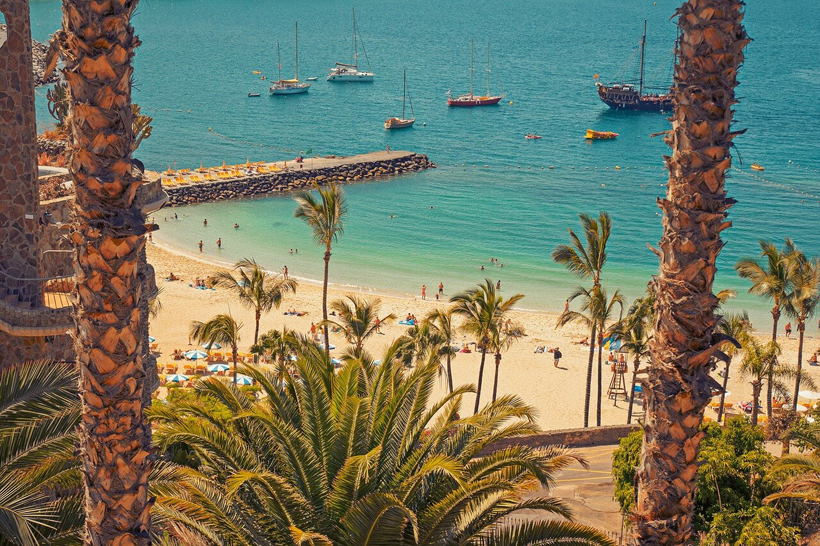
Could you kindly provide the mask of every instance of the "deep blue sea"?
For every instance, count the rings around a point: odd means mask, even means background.
[[[604,282],[632,297],[640,295],[658,263],[645,245],[657,243],[662,222],[655,203],[667,179],[661,156],[669,150],[661,139],[649,135],[670,128],[665,115],[611,112],[596,96],[593,74],[605,81],[632,77],[644,18],[648,20],[646,74],[652,84],[669,80],[675,27],[670,18],[678,2],[669,0],[514,0],[494,2],[414,0],[360,0],[355,3],[359,28],[377,81],[372,84],[330,84],[324,78],[330,66],[352,59],[351,3],[326,0],[142,0],[133,22],[142,41],[135,62],[134,98],[154,119],[154,135],[142,144],[136,155],[154,169],[291,158],[298,154],[353,154],[389,147],[426,153],[440,168],[392,180],[346,187],[350,210],[344,236],[333,252],[331,282],[407,294],[444,282],[448,293],[487,277],[501,280],[506,293],[526,293],[521,307],[557,311],[577,281],[549,258],[553,247],[567,240],[567,227],[577,227],[577,214],[609,210],[615,221]],[[820,50],[816,46],[816,31],[820,26],[820,3],[813,0],[750,0],[746,25],[752,39],[740,77],[737,127],[749,130],[736,140],[735,166],[763,163],[765,181],[735,172],[727,186],[739,203],[730,211],[735,226],[727,231],[716,288],[736,288],[741,295],[730,305],[749,309],[759,329],[766,329],[768,305],[744,293],[748,285],[734,276],[731,266],[740,257],[757,253],[757,239],[792,237],[807,253],[820,254],[820,214]],[[307,228],[293,217],[293,200],[283,197],[179,208],[180,221],[165,222],[166,211],[160,211],[158,240],[196,253],[196,242],[204,239],[206,255],[228,263],[249,255],[273,270],[287,265],[294,276],[320,278],[322,253],[311,241]],[[492,44],[491,88],[507,96],[497,108],[447,109],[445,93],[467,90],[471,38],[476,40],[476,87],[486,87],[486,46]],[[271,98],[255,69],[276,78],[276,43],[281,43],[283,74],[293,71],[294,21],[299,20],[300,77],[319,76],[308,95]],[[32,0],[34,37],[44,41],[60,24],[60,1]],[[402,72],[405,68],[417,118],[415,129],[386,133],[382,120],[401,112]],[[618,140],[589,143],[582,138],[587,128],[619,132]],[[42,88],[37,97],[41,126],[50,123]],[[527,131],[544,135],[541,141],[524,140]],[[492,266],[488,258],[497,257],[505,267]],[[215,241],[221,236],[224,248],[217,252]],[[261,98],[246,98],[251,91],[263,93]]]

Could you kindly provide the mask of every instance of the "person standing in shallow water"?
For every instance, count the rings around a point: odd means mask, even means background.
[[[440,282],[438,288],[438,292],[439,296],[442,296],[443,294],[444,287],[443,282]]]
[[[426,300],[426,285],[423,285],[421,291],[421,296],[422,300]]]
[[[499,290],[501,289],[501,280],[498,280],[497,282],[496,289]]]
[[[208,223],[207,219],[204,219],[203,224],[204,227],[207,227]]]
[[[218,238],[217,243],[218,249],[222,250],[221,249],[221,247],[222,243],[221,238]]]
[[[203,252],[203,242],[201,239],[198,244],[200,253],[201,252]]]

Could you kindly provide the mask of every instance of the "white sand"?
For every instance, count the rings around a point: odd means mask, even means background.
[[[544,430],[582,427],[588,348],[572,343],[586,336],[582,328],[572,325],[559,330],[555,329],[557,313],[513,312],[512,320],[523,325],[527,335],[504,354],[499,375],[498,394],[515,393],[537,409],[540,425]],[[203,291],[188,287],[196,277],[204,278],[220,270],[220,266],[149,243],[148,258],[155,269],[158,283],[163,289],[161,296],[162,310],[151,325],[151,334],[156,338],[162,353],[158,360],[160,364],[174,362],[169,356],[175,348],[189,350],[188,333],[191,320],[205,321],[217,314],[229,312],[243,323],[241,350],[247,350],[253,342],[254,317],[252,311],[242,307],[223,289]],[[286,327],[306,333],[312,323],[321,321],[321,285],[301,282],[296,294],[288,296],[280,309],[262,317],[260,332]],[[382,295],[382,316],[391,312],[403,319],[409,311],[421,318],[441,302]],[[455,384],[477,383],[480,353],[458,354],[452,365]],[[603,375],[602,425],[626,423],[626,403],[619,399],[617,408],[605,394],[612,375],[605,361]],[[377,356],[393,340],[408,329],[395,323],[382,328],[385,335],[377,335],[366,342],[365,348]],[[751,395],[750,381],[733,372],[729,381],[730,401],[750,400]],[[491,400],[495,360],[488,354],[484,375],[481,403]],[[535,345],[559,346],[563,354],[562,369],[554,368],[552,354],[534,354]],[[797,339],[783,340],[783,362],[796,363]],[[817,338],[807,338],[805,361],[811,352],[819,348]],[[593,393],[590,423],[595,424],[596,377],[593,373]],[[283,311],[288,308],[309,312],[305,317],[284,316]],[[351,292],[331,286],[329,301]],[[345,344],[341,337],[331,335],[331,343],[337,345],[336,354],[340,353]],[[171,271],[183,280],[179,282],[163,282]],[[814,367],[809,369],[816,382],[820,385],[820,368]],[[442,377],[434,397],[445,392],[446,385]],[[475,398],[465,397],[464,407],[471,411]],[[432,298],[436,288],[428,287],[428,298]],[[455,340],[471,341],[459,334]],[[331,260],[330,277],[333,281],[333,264]],[[737,356],[733,368],[740,362]],[[452,295],[445,292],[445,299]],[[707,417],[715,414],[707,411]]]

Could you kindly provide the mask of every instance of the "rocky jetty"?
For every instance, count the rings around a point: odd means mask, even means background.
[[[251,174],[241,178],[194,183],[185,185],[165,185],[164,189],[169,197],[168,205],[173,206],[255,197],[312,188],[314,183],[321,185],[332,182],[343,184],[376,180],[380,178],[398,175],[437,167],[425,155],[406,152],[387,159],[367,160],[370,154],[352,157],[349,162],[342,160],[331,166],[310,168],[302,164],[301,170],[292,162],[287,169],[265,174]]]

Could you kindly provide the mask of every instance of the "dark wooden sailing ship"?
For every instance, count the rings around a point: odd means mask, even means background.
[[[639,80],[637,90],[634,83],[617,83],[607,84],[596,82],[597,91],[600,99],[612,109],[634,111],[659,112],[672,112],[672,102],[671,91],[664,93],[644,93],[644,70],[646,35],[646,19],[640,45],[640,67]]]

